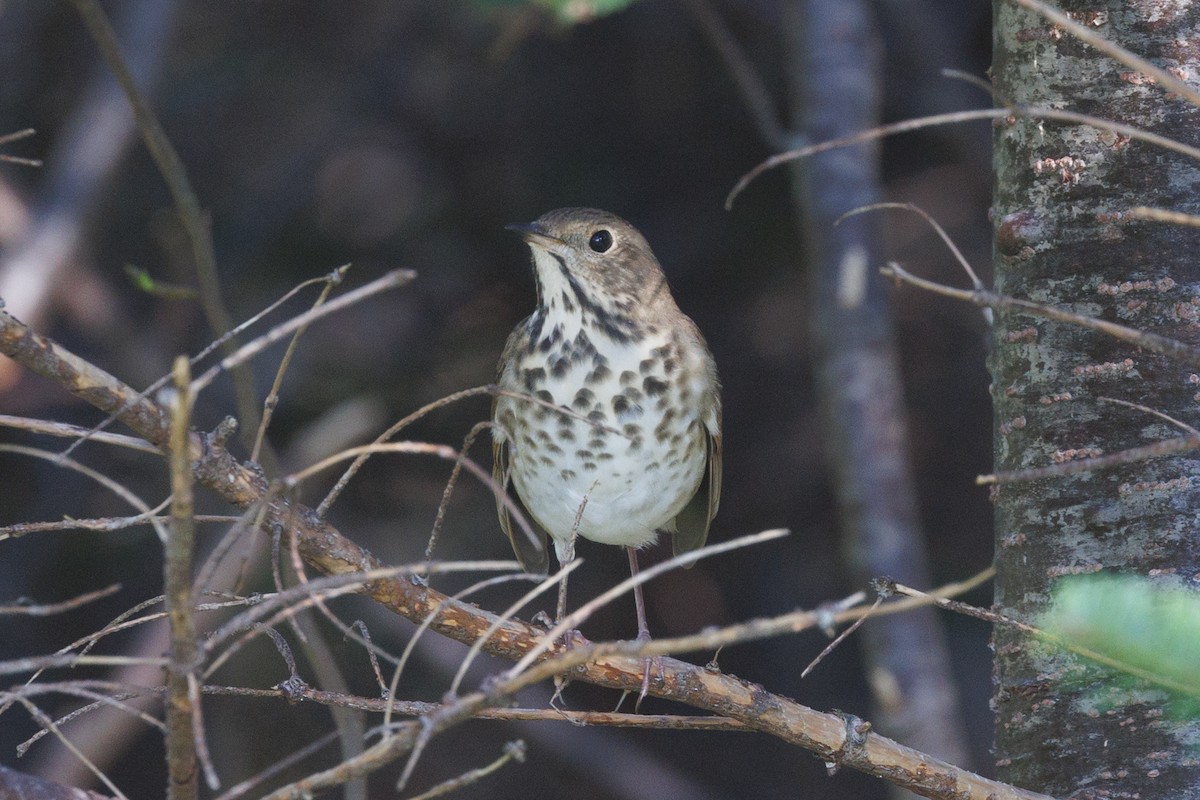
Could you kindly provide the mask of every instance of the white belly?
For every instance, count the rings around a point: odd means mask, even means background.
[[[659,529],[672,529],[675,517],[696,492],[705,469],[706,447],[699,406],[707,387],[680,384],[681,371],[708,379],[704,370],[684,369],[681,353],[670,370],[664,366],[662,339],[633,343],[608,353],[598,371],[596,360],[587,357],[558,370],[557,375],[529,386],[532,394],[577,413],[575,417],[526,401],[501,396],[496,418],[510,428],[509,455],[513,484],[531,515],[554,538],[559,549],[574,533],[600,543],[639,547],[653,542]],[[510,378],[548,364],[545,354],[527,356]]]

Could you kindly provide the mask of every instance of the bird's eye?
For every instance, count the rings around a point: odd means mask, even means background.
[[[609,250],[613,243],[613,238],[611,234],[608,230],[602,229],[593,233],[590,238],[588,243],[590,248],[597,253],[603,253]]]

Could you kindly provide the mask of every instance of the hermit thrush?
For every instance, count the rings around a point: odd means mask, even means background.
[[[676,554],[702,547],[718,508],[722,471],[720,387],[713,358],[696,324],[679,310],[671,295],[662,269],[643,236],[629,222],[596,209],[570,208],[548,212],[531,224],[510,225],[531,247],[537,288],[537,309],[510,334],[498,367],[498,385],[512,394],[497,395],[494,404],[494,477],[504,487],[511,481],[530,516],[541,527],[540,542],[513,528],[507,508],[498,497],[499,520],[525,570],[545,574],[548,564],[545,534],[551,537],[560,564],[572,559],[574,536],[627,547],[632,572],[637,573],[636,549],[653,543],[660,531],[671,533]],[[636,595],[640,639],[649,637],[639,586]]]

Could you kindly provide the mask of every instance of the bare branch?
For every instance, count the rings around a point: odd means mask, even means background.
[[[872,774],[930,797],[981,800],[985,798],[1033,800],[1044,796],[988,780],[873,733],[861,741],[838,716],[818,712],[740,679],[665,657],[650,693],[736,720],[813,752],[817,757]],[[493,614],[396,576],[402,572],[384,569],[379,561],[302,505],[278,497],[264,508],[263,526],[281,525],[296,537],[300,553],[309,565],[353,587],[392,611],[416,622],[432,616],[431,629],[458,641],[473,643],[497,620]],[[0,351],[108,413],[120,409],[130,397],[136,398],[120,414],[120,420],[152,444],[162,447],[168,438],[167,414],[156,404],[137,395],[120,381],[42,337],[0,309]],[[575,648],[564,653],[557,643],[541,657],[545,661],[502,683],[488,695],[473,695],[424,717],[421,728],[434,734],[529,684],[572,669],[571,679],[634,692],[642,687],[643,655],[628,656],[629,643]],[[243,510],[261,501],[268,486],[257,472],[233,459],[213,435],[191,434],[189,444],[194,478]],[[517,661],[544,642],[544,631],[514,619],[503,622],[484,649],[497,657]],[[361,760],[335,775],[314,776],[303,784],[315,788],[358,769],[369,761],[415,745],[419,728],[410,724],[363,753]],[[661,642],[652,641],[642,648],[647,651]],[[283,789],[277,797],[289,797],[291,789]],[[302,589],[312,591],[315,580]],[[812,615],[812,625],[823,617]]]
[[[1180,79],[1120,46],[1073,20],[1063,12],[1039,0],[1011,0],[1019,5],[1040,15],[1111,58],[1151,78],[1166,91],[1176,94],[1195,106],[1200,106],[1200,93]]]
[[[192,605],[192,562],[194,545],[193,482],[189,455],[189,428],[191,419],[192,397],[189,391],[190,373],[187,357],[179,356],[174,363],[169,456],[172,496],[170,533],[164,549],[163,570],[164,594],[170,637],[170,647],[166,678],[166,755],[168,770],[168,800],[194,800],[198,793],[196,741],[193,728],[194,716],[190,686],[197,660],[196,630]]]
[[[1194,367],[1200,367],[1200,350],[1183,342],[1093,317],[1084,316],[1056,307],[985,291],[973,291],[958,289],[914,276],[894,261],[880,270],[884,276],[894,278],[899,281],[934,293],[979,305],[1072,324],[1109,335],[1119,340],[1171,358]]]
[[[1056,109],[1032,106],[1011,106],[1004,108],[973,110],[935,115],[883,125],[851,135],[779,153],[765,160],[741,177],[726,198],[725,207],[728,211],[742,191],[762,173],[791,161],[809,157],[818,153],[855,145],[892,135],[936,126],[980,120],[1001,120],[1021,118],[1036,120],[1050,120],[1064,123],[1086,125],[1148,143],[1200,160],[1200,149],[1139,128],[1084,114]]]
[[[121,590],[121,584],[112,584],[104,588],[82,594],[68,600],[57,603],[47,604],[29,604],[19,603],[8,605],[0,605],[0,615],[47,616],[52,616],[76,609],[91,602],[110,596]]]

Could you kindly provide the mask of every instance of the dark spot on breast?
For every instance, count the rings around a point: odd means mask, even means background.
[[[565,480],[569,480],[576,477],[576,473],[572,470],[568,469],[564,469],[560,472],[560,476]]]
[[[535,342],[539,339],[545,320],[545,315],[540,310],[529,317],[525,322],[528,341]]]
[[[654,397],[663,394],[669,386],[666,382],[652,376],[647,376],[643,382],[643,389],[648,396]]]
[[[562,341],[562,332],[561,325],[556,324],[547,336],[538,342],[538,349],[543,353],[547,353],[556,345]]]
[[[574,312],[576,308],[575,304],[568,293],[564,292],[561,296],[563,308],[565,312],[570,313]]]
[[[611,370],[604,364],[597,364],[593,369],[585,378],[585,381],[592,383],[604,381],[611,375]]]
[[[602,449],[605,443],[603,438],[597,437],[598,438],[593,438],[588,442],[587,446],[594,451],[598,451]],[[594,433],[605,433],[602,431],[594,431]]]
[[[594,455],[591,451],[582,449],[575,451],[574,456],[582,460],[588,460],[593,459]]]
[[[642,407],[637,403],[631,400],[627,394],[619,394],[614,397],[612,403],[617,419],[623,422],[629,419],[639,417],[642,413]]]
[[[601,410],[597,408],[588,413],[587,418],[589,421],[597,423],[602,423],[607,421],[607,415]]]
[[[561,440],[567,442],[571,442],[575,441],[576,437],[573,427],[560,427],[558,435]]]
[[[581,410],[593,405],[596,399],[594,393],[589,389],[585,387],[579,390],[572,401],[572,407]]]
[[[665,359],[664,358],[663,367],[664,374],[668,376],[673,373],[678,365],[677,360],[673,357],[669,357]]]
[[[636,424],[626,424],[623,428],[623,433],[629,437],[635,437],[641,433],[641,426]]]
[[[551,376],[555,378],[560,378],[564,377],[570,365],[569,358],[561,356],[551,363]]]
[[[546,446],[547,452],[553,455],[559,455],[563,454],[563,449],[553,442],[549,442]]]
[[[639,364],[639,371],[643,376],[648,374],[653,371],[656,362],[655,358],[643,359]]]
[[[539,405],[534,408],[534,414],[536,419],[541,420],[546,418],[551,413],[549,409],[544,406]],[[538,399],[549,403],[553,403],[554,398],[547,390],[539,390],[533,395]]]
[[[539,461],[546,466],[551,467],[555,466],[554,462],[549,456],[544,455],[539,456]]]
[[[599,461],[604,461],[611,460],[615,457],[610,453],[606,451],[604,452],[600,452],[597,457]]]
[[[670,425],[673,421],[676,415],[674,409],[665,409],[660,422],[655,428],[654,432],[657,437],[661,438],[665,436]]]
[[[572,348],[580,353],[591,354],[595,353],[595,348],[585,330],[581,329],[576,335],[571,344]]]
[[[542,367],[528,369],[523,371],[522,379],[527,391],[533,391],[544,382],[546,374]]]
[[[585,471],[596,471],[597,467],[595,463],[588,461],[589,462],[584,462],[582,466]]]
[[[633,385],[638,379],[638,375],[630,370],[621,371],[619,378],[620,385],[623,387],[627,387]]]

